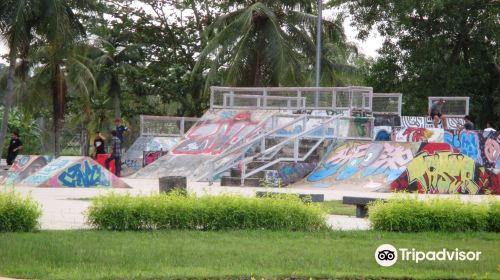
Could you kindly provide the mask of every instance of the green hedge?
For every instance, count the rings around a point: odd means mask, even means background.
[[[248,229],[290,230],[295,231],[315,231],[327,228],[325,216],[320,206],[304,203],[296,196],[287,196],[256,198],[250,198],[230,195],[197,197],[193,196],[186,196],[174,193],[149,196],[142,196],[118,195],[114,194],[101,196],[93,200],[87,212],[87,222],[96,229],[124,230],[173,229],[207,230]]]
[[[464,202],[457,198],[448,199],[436,198],[424,200],[419,200],[415,197],[396,197],[386,202],[378,201],[371,204],[368,207],[369,218],[374,230],[410,232],[435,231],[462,232],[465,231],[494,231],[498,232],[500,228],[500,202],[486,202],[478,203]]]
[[[0,192],[0,232],[7,232],[34,231],[39,229],[39,219],[42,213],[40,205],[29,197],[24,198],[12,191]]]

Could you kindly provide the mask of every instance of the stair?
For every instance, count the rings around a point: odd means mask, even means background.
[[[255,174],[251,177],[244,180],[244,186],[249,187],[261,187],[261,181],[265,179],[267,173],[274,172],[278,172],[272,165],[269,169],[263,170]],[[241,170],[237,168],[231,168],[229,176],[221,176],[221,186],[241,186]],[[328,143],[324,144],[326,145],[321,145],[307,158],[306,162],[311,162],[315,161],[319,162],[325,151],[326,147]],[[316,143],[315,140],[302,140],[299,149],[299,155],[303,156],[307,153],[312,146]],[[246,171],[248,173],[270,162],[270,160],[256,160],[247,164]],[[293,157],[293,148],[286,147],[282,151],[278,152],[275,158],[282,157]]]

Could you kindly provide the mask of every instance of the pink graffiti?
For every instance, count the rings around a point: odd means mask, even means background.
[[[484,147],[484,152],[487,160],[492,163],[496,163],[497,161],[500,157],[500,143],[496,141],[493,139],[486,139]]]
[[[182,154],[199,154],[214,155],[219,154],[229,146],[243,139],[253,137],[260,129],[258,123],[251,120],[251,112],[246,111],[235,114],[229,117],[223,117],[213,120],[202,121],[189,131],[185,140],[182,141],[172,149],[171,153],[179,155]]]

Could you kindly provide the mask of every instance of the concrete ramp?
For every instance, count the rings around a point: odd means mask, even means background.
[[[435,149],[435,143],[423,145],[417,154],[400,176],[390,184],[390,191],[404,191],[424,193],[455,194],[500,194],[500,174],[496,174],[472,158],[462,153],[455,149]]]
[[[405,170],[407,166],[412,160],[419,149],[420,143],[375,142],[369,141],[348,140],[344,141],[339,141],[331,145],[327,153],[318,166],[303,182],[313,187],[327,188],[346,187],[354,186],[374,191],[382,188],[386,188],[387,184],[398,178]]]
[[[87,157],[72,157],[62,156],[51,162],[42,168],[37,172],[28,177],[19,183],[19,185],[25,185],[41,187],[77,187],[92,188],[96,187],[115,188],[129,188],[129,186],[116,176],[110,172],[91,158]]]
[[[257,110],[253,111],[245,110],[213,110],[208,112],[185,134],[185,138],[181,140],[170,150],[168,155],[163,156],[153,163],[145,167],[132,176],[134,178],[157,178],[165,176],[186,176],[190,178],[197,177],[197,174],[205,174],[207,170],[206,162],[229,149],[234,147],[251,139],[266,129],[268,117],[280,112],[275,110]]]
[[[17,155],[16,159],[4,177],[0,179],[0,185],[11,185],[16,184],[20,182],[29,176],[33,174],[42,168],[46,165],[53,160],[53,156],[47,155]]]
[[[162,151],[167,152],[179,142],[180,137],[148,137],[142,136],[137,139],[124,155],[122,159],[122,176],[127,176],[132,174],[139,170],[143,167],[143,160],[144,152],[153,151]]]

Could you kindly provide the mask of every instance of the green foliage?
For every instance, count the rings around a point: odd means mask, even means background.
[[[498,232],[500,232],[500,201],[493,201],[495,202],[491,202],[488,213],[488,223],[489,231]]]
[[[42,213],[40,205],[29,197],[24,198],[12,191],[5,192],[0,192],[0,232],[28,232],[37,230],[39,227],[39,219]]]
[[[228,195],[199,197],[187,196],[177,193],[148,196],[141,196],[135,197],[128,195],[119,195],[113,194],[96,198],[92,203],[87,213],[88,223],[97,229],[124,230],[172,229],[209,230],[254,229],[305,231],[315,231],[327,228],[325,217],[320,207],[309,204],[304,204],[297,196],[287,196],[256,198],[249,198]]]
[[[23,144],[23,149],[18,153],[23,154],[41,154],[41,132],[35,120],[32,116],[22,113],[14,107],[9,113],[8,132],[5,137],[5,144],[3,148],[3,152],[4,158],[7,154],[8,144],[10,141],[12,132],[18,131],[20,135],[19,136]]]
[[[374,92],[403,92],[405,105],[403,115],[426,115],[427,96],[471,96],[471,115],[478,117],[476,122],[481,126],[487,121],[493,121],[500,127],[500,66],[498,58],[498,46],[500,42],[500,27],[498,20],[500,5],[498,1],[483,0],[467,1],[441,0],[410,0],[406,1],[392,0],[387,1],[371,0],[331,0],[332,4],[344,3],[348,13],[353,17],[352,21],[359,29],[359,37],[366,38],[371,30],[375,29],[386,37],[378,59],[370,70],[368,84],[374,87]]]
[[[478,203],[462,202],[459,198],[453,199],[445,199],[435,198],[424,200],[420,200],[415,197],[399,197],[388,200],[388,202],[377,201],[369,206],[369,217],[373,228],[377,230],[409,232],[436,231],[458,232],[469,231],[498,231],[498,222],[500,218],[499,203]]]

